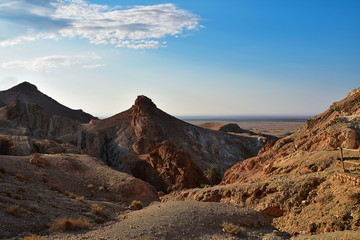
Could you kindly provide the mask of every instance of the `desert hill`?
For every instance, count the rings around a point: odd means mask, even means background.
[[[166,140],[170,142],[179,149],[183,150],[190,154],[193,162],[200,168],[205,169],[213,165],[224,171],[234,164],[256,154],[268,139],[260,136],[255,138],[246,136],[239,136],[211,130],[192,125],[167,114],[161,110],[148,98],[144,96],[139,96],[136,100],[134,105],[128,110],[106,119],[91,121],[87,126],[86,132],[83,137],[82,148],[89,154],[100,158],[111,166],[123,171],[131,171],[131,165],[129,168],[129,162],[136,160],[138,155],[148,154],[153,151],[156,145],[161,143]]]
[[[226,172],[220,186],[198,189],[185,190],[174,192],[164,197],[162,201],[171,200],[190,200],[210,202],[224,202],[247,207],[260,211],[272,218],[274,226],[293,235],[316,234],[327,232],[349,230],[360,231],[360,173],[357,167],[344,162],[348,173],[342,173],[338,159],[340,154],[337,148],[341,146],[350,149],[358,149],[354,151],[344,150],[345,159],[352,159],[359,167],[360,159],[359,143],[360,123],[359,119],[360,99],[360,89],[355,89],[346,98],[334,104],[325,112],[307,121],[305,125],[294,134],[267,145],[262,148],[257,156],[236,164]]]
[[[24,82],[10,89],[4,91],[0,91],[0,108],[14,101],[18,100],[25,103],[30,103],[35,104],[41,107],[46,111],[55,115],[64,117],[78,121],[82,123],[88,123],[92,119],[96,118],[90,115],[91,114],[86,113],[81,110],[74,110],[67,107],[61,104],[39,91],[36,86],[28,82]]]
[[[158,200],[157,193],[153,187],[146,183],[129,175],[115,170],[107,166],[101,161],[87,155],[69,154],[37,154],[30,156],[8,156],[0,155],[0,239],[7,239],[22,234],[26,235],[49,232],[49,225],[60,218],[77,219],[85,219],[93,226],[116,218],[118,214],[122,214],[133,200],[140,200],[146,207],[150,202]]]

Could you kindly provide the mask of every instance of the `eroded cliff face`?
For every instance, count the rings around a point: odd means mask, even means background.
[[[202,128],[189,124],[173,117],[158,109],[154,103],[148,98],[144,96],[139,96],[132,108],[110,118],[98,121],[94,121],[87,125],[86,135],[83,139],[83,148],[91,154],[99,157],[112,166],[125,171],[129,171],[127,162],[135,160],[136,155],[147,154],[154,150],[156,145],[166,140],[170,141],[174,145],[190,154],[194,163],[198,166],[203,169],[213,165],[224,171],[237,162],[252,156],[256,155],[259,150],[266,142],[266,138],[262,137],[256,138],[232,135],[225,133]]]
[[[142,156],[143,161],[137,161],[131,167],[131,171],[135,177],[139,178],[151,184],[159,191],[166,193],[176,190],[186,189],[198,187],[202,184],[206,184],[208,181],[201,169],[193,163],[190,154],[189,154],[183,150],[179,149],[169,141],[165,141],[156,145],[152,152],[149,153]]]
[[[75,145],[77,145],[80,138],[83,126],[79,122],[66,118],[50,114],[36,104],[26,103],[18,100],[13,102],[0,109],[0,127],[1,153],[9,155],[17,155],[24,156],[29,155],[33,152],[52,153],[66,152],[67,147],[73,152],[81,152]]]
[[[345,166],[349,173],[345,176],[339,176],[340,168],[338,146],[359,149],[360,110],[360,88],[350,93],[345,99],[333,104],[328,110],[309,120],[298,132],[277,141],[270,142],[263,147],[257,156],[236,164],[226,172],[220,186],[198,189],[175,191],[166,196],[161,200],[180,200],[220,202],[224,202],[247,207],[261,211],[272,219],[275,226],[294,235],[303,234],[317,234],[325,232],[348,230],[358,231],[360,227],[359,177],[360,173],[357,167],[345,162]],[[359,160],[360,156],[358,151],[345,151],[344,156],[349,159]],[[347,175],[350,181],[343,181]]]
[[[306,151],[336,150],[340,146],[347,148],[354,149],[359,148],[360,140],[360,87],[352,92],[344,99],[331,105],[329,109],[323,113],[318,115],[313,118],[309,119],[305,125],[299,129],[296,133],[265,146],[259,152],[258,156],[246,160],[238,163],[226,172],[222,182],[224,184],[246,181],[256,178],[263,177],[272,172],[276,162],[295,153]]]

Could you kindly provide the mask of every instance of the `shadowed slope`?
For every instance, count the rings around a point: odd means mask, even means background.
[[[27,82],[24,82],[12,88],[5,91],[0,91],[0,108],[16,100],[19,100],[26,103],[30,103],[37,104],[48,112],[52,113],[52,114],[72,119],[78,121],[82,123],[88,123],[91,119],[95,118],[89,114],[84,112],[81,110],[74,110],[67,107],[61,104],[39,91],[36,86],[31,84]]]

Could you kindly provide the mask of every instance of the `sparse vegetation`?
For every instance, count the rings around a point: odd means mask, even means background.
[[[89,189],[93,189],[94,188],[93,184],[90,184],[86,187]]]
[[[90,224],[89,224],[88,220],[84,219],[85,218],[73,219],[64,217],[62,218],[57,219],[50,224],[50,228],[49,231],[53,233],[54,232],[61,232],[77,230],[88,229],[90,228]]]
[[[209,185],[207,184],[200,184],[200,188],[204,188]]]
[[[231,235],[238,236],[242,235],[244,231],[244,228],[234,224],[227,222],[225,222],[221,225],[222,227],[223,232],[227,233]]]
[[[14,194],[12,197],[13,199],[18,200],[22,200],[22,196],[18,195],[19,194]]]
[[[38,210],[38,206],[34,204],[32,204],[29,208],[30,211],[33,212],[37,212]]]
[[[45,240],[45,238],[35,235],[29,235],[31,236],[26,236],[22,239],[25,240]]]
[[[205,172],[205,174],[210,184],[213,185],[219,184],[221,181],[221,173],[219,169],[215,166],[210,166]]]
[[[77,198],[77,195],[71,192],[66,191],[65,194],[69,197],[73,199]]]
[[[9,197],[11,196],[11,191],[8,189],[7,189],[3,191],[4,194]]]
[[[101,215],[105,214],[103,212],[103,208],[97,204],[92,204],[91,208],[91,212],[95,214],[103,216]]]
[[[21,217],[22,214],[26,213],[26,210],[18,205],[12,205],[10,206],[5,209],[5,213],[12,215],[16,217]]]
[[[47,162],[42,158],[41,158],[40,154],[36,153],[32,154],[30,159],[29,162],[29,163],[40,166],[41,167],[45,168],[47,166]]]
[[[76,198],[75,199],[79,201],[83,202],[85,198],[84,196],[76,196]]]
[[[23,181],[30,181],[30,177],[28,176],[26,176],[21,174],[17,174],[15,175],[18,180]]]
[[[129,208],[132,210],[139,210],[143,208],[143,206],[141,202],[142,201],[133,200]]]
[[[19,192],[25,192],[25,188],[23,187],[18,187],[17,190]]]
[[[99,186],[98,190],[100,191],[104,191],[106,189],[102,186]]]

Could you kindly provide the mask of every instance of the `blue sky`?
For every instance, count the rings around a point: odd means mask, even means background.
[[[28,81],[38,86],[40,90],[63,104],[75,109],[81,109],[97,116],[109,116],[130,108],[137,95],[147,95],[163,110],[174,115],[313,115],[326,110],[332,103],[345,97],[348,92],[360,86],[360,1],[304,0],[229,0],[225,1],[205,0],[188,1],[116,0],[109,1],[57,0],[1,0],[0,8],[0,89],[3,90],[23,81]]]

